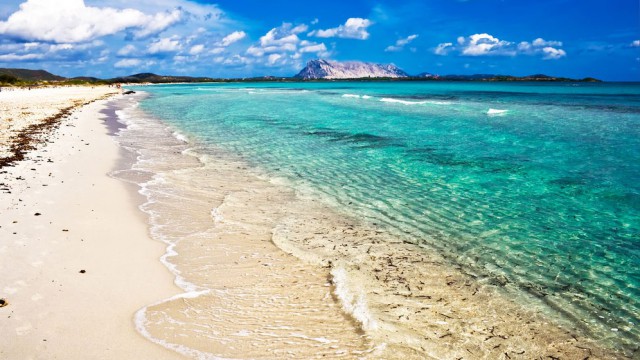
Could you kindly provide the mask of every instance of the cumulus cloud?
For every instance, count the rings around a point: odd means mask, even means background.
[[[288,65],[296,65],[305,54],[314,54],[319,57],[327,57],[331,54],[324,43],[318,43],[306,40],[301,40],[298,34],[308,31],[308,26],[305,24],[294,25],[290,23],[284,23],[280,26],[269,30],[264,36],[260,37],[259,42],[252,45],[246,50],[246,55],[250,55],[255,64],[262,64],[269,67]]]
[[[44,54],[17,54],[14,53],[10,54],[6,54],[0,55],[0,61],[21,61],[34,60],[38,60],[44,58]]]
[[[119,68],[125,68],[136,67],[142,64],[142,61],[139,59],[122,59],[114,64],[114,67]]]
[[[143,37],[158,33],[179,21],[182,16],[182,12],[179,8],[169,12],[163,12],[152,15],[148,15],[136,9],[117,9],[106,7],[90,7],[85,5],[84,0],[66,0],[62,1],[40,0],[28,0],[20,5],[20,9],[11,15],[6,21],[0,22],[0,34],[11,37],[29,41],[40,41],[62,43],[73,43],[84,42],[107,35],[111,35],[130,28],[136,37]]]
[[[458,43],[462,46],[462,54],[470,56],[497,55],[505,55],[512,56],[517,53],[509,46],[513,44],[507,41],[501,40],[493,36],[486,33],[475,34],[463,39],[462,42],[459,37]]]
[[[257,57],[260,57],[264,55],[265,53],[265,52],[261,47],[252,45],[246,50],[246,54]]]
[[[554,47],[558,47],[563,45],[562,42],[558,41],[547,41],[541,38],[536,38],[531,44],[535,47],[548,47],[546,46]]]
[[[278,61],[278,60],[282,59],[283,55],[279,54],[272,54],[268,56],[268,58],[267,63],[270,65],[275,65]]]
[[[434,51],[435,54],[440,55],[446,55],[455,48],[453,48],[453,43],[447,42],[449,43],[442,43],[437,46]]]
[[[439,44],[434,50],[435,54],[444,56],[454,51],[461,55],[468,56],[507,56],[528,55],[532,56],[541,55],[544,60],[555,60],[567,56],[566,52],[562,49],[563,43],[559,41],[548,41],[541,38],[537,38],[531,42],[523,41],[519,43],[503,40],[486,33],[474,34],[467,37],[459,36],[455,45],[450,42]]]
[[[240,55],[234,55],[234,56],[227,58],[222,58],[224,57],[216,58],[224,65],[232,67],[240,67],[245,66],[252,63],[252,61],[248,58],[244,57]]]
[[[542,58],[546,60],[553,59],[558,59],[563,57],[566,56],[566,52],[564,50],[551,47],[543,47],[542,52],[546,55]]]
[[[127,56],[137,52],[137,48],[133,45],[132,44],[128,44],[120,49],[119,51],[118,49],[117,55],[123,56]]]
[[[547,41],[541,38],[538,38],[530,43],[526,41],[520,42],[517,47],[519,54],[534,55],[542,54],[544,60],[554,60],[559,59],[566,56],[566,52],[562,49],[563,43],[559,41]]]
[[[0,62],[31,62],[54,61],[63,61],[66,59],[72,59],[76,62],[80,60],[87,61],[94,61],[105,60],[105,55],[109,53],[109,49],[95,50],[104,46],[104,42],[97,40],[91,42],[78,44],[62,43],[45,43],[39,42],[17,43],[0,43]]]
[[[322,38],[330,38],[335,37],[353,39],[366,40],[371,35],[367,32],[367,28],[373,24],[373,22],[367,19],[359,18],[349,18],[344,25],[337,26],[339,27],[322,30],[315,30],[310,32],[307,36],[314,36]]]
[[[235,31],[228,35],[223,38],[218,45],[224,47],[226,47],[234,43],[243,39],[247,36],[245,32],[243,31]]]
[[[396,41],[395,45],[391,45],[386,48],[384,52],[395,52],[403,50],[404,46],[408,44],[419,36],[416,33],[405,38],[404,38],[400,39]]]
[[[268,31],[264,36],[260,37],[259,44],[250,46],[246,51],[247,54],[257,57],[261,57],[265,55],[276,53],[293,52],[297,51],[297,46],[301,41],[297,34],[306,30],[307,26],[303,24],[294,27],[291,23],[283,23],[280,27],[274,28]]]
[[[188,53],[191,55],[195,55],[199,54],[204,51],[204,45],[202,44],[198,44],[193,46],[192,46]]]
[[[640,40],[634,40],[630,45],[633,47],[640,47]]]
[[[305,42],[304,46],[301,42],[301,46],[299,50],[300,53],[325,53],[327,52],[327,48],[325,44],[323,43],[316,44],[316,43]]]
[[[297,35],[303,27],[307,27],[304,24],[302,28],[300,25],[292,28],[292,24],[288,23],[283,23],[280,27],[272,29],[260,38],[260,44],[262,47],[275,46],[282,46],[288,44],[296,44],[301,41]]]
[[[171,52],[175,52],[181,50],[182,46],[178,38],[176,37],[172,37],[168,38],[161,38],[151,43],[148,47],[148,54],[154,54]]]

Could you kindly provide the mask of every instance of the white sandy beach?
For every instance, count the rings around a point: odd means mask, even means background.
[[[150,239],[143,214],[136,208],[136,189],[128,188],[125,183],[107,176],[120,157],[120,150],[113,138],[109,136],[100,111],[106,101],[98,101],[74,111],[49,138],[53,141],[29,153],[26,160],[0,170],[0,295],[9,305],[0,308],[0,359],[173,359],[181,356],[150,342],[137,333],[133,321],[134,313],[143,306],[176,293],[171,273],[157,260],[164,252],[164,246]],[[71,106],[89,102],[115,92],[111,87],[77,87],[69,88],[5,91],[0,92],[0,145],[6,150],[8,139],[27,126]]]

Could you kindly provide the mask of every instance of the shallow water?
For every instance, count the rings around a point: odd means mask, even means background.
[[[436,314],[434,294],[451,297],[456,310],[468,297],[465,288],[477,288],[495,307],[506,306],[493,295],[499,293],[535,310],[521,317],[534,320],[541,313],[569,329],[632,356],[640,339],[640,289],[640,86],[611,84],[358,83],[325,83],[317,84],[212,84],[155,86],[142,88],[151,95],[122,118],[131,126],[122,135],[141,156],[129,178],[146,170],[155,180],[141,182],[150,201],[145,206],[158,237],[164,239],[179,255],[164,259],[185,277],[185,290],[212,296],[225,282],[207,283],[222,259],[202,255],[198,271],[192,266],[199,253],[193,246],[230,232],[261,234],[255,241],[271,242],[307,261],[328,268],[331,291],[316,293],[337,297],[339,301],[317,301],[312,307],[340,304],[355,321],[334,325],[354,337],[335,347],[340,354],[375,354],[381,343],[398,344],[389,327],[428,338],[424,323],[452,320],[406,319],[395,324],[384,315],[401,308],[414,317],[426,302]],[[389,275],[403,261],[420,264],[412,275],[381,279],[380,272]],[[468,338],[451,339],[450,344],[473,344],[471,352],[492,356]],[[457,277],[452,285],[432,284],[434,274]],[[436,357],[449,354],[446,347],[423,352]],[[430,295],[418,295],[415,288],[429,283]],[[320,271],[303,281],[314,283],[327,274]],[[420,353],[424,346],[419,340],[408,347]],[[355,284],[358,278],[361,290],[345,289],[343,284]],[[396,295],[414,301],[392,305]],[[446,335],[446,328],[434,331],[433,339]],[[468,313],[478,317],[480,310],[469,304]],[[226,226],[245,228],[224,230],[224,219],[235,219]],[[302,266],[288,258],[283,266]]]

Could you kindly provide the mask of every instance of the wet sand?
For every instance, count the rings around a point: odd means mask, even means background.
[[[157,261],[164,251],[164,246],[149,239],[147,226],[136,205],[135,191],[122,182],[107,176],[121,158],[121,151],[107,130],[101,111],[105,104],[103,100],[94,102],[79,109],[74,107],[111,95],[113,88],[73,88],[3,91],[0,95],[0,138],[4,156],[11,156],[6,150],[21,131],[46,119],[56,118],[61,122],[39,129],[32,144],[35,148],[26,152],[25,159],[0,169],[0,296],[8,305],[0,308],[0,359],[178,359],[180,355],[149,342],[136,331],[133,320],[134,314],[139,308],[157,299],[177,293],[171,274]]]

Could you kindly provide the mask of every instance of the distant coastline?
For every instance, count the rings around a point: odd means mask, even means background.
[[[152,84],[183,83],[230,83],[253,82],[327,82],[350,81],[366,82],[371,81],[412,81],[417,82],[426,81],[430,82],[445,81],[501,82],[603,82],[602,80],[591,77],[580,79],[550,76],[541,74],[522,76],[487,74],[461,75],[438,75],[424,74],[397,78],[385,77],[367,77],[332,79],[321,78],[317,79],[304,79],[297,77],[289,77],[267,76],[240,78],[223,78],[159,75],[152,73],[142,73],[106,79],[85,76],[68,78],[53,74],[44,70],[37,70],[10,68],[0,68],[0,86],[28,86],[51,85],[103,85],[119,83]]]

